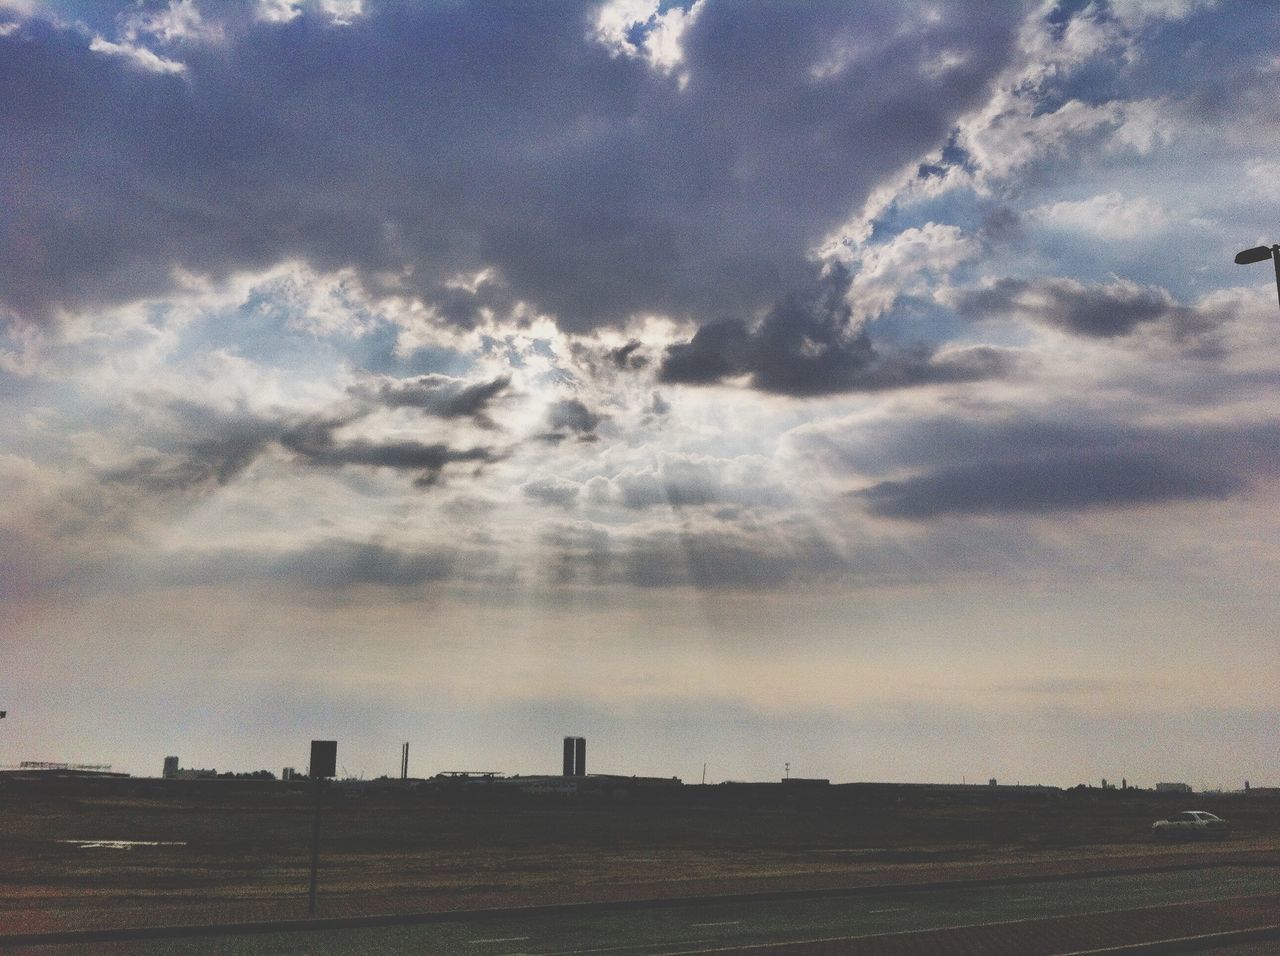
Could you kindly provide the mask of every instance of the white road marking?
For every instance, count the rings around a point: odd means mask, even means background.
[[[694,927],[708,927],[721,926],[738,925],[743,921],[739,920],[734,920],[732,921],[706,922],[690,924]]]
[[[516,941],[527,941],[532,937],[526,936],[520,937],[496,938],[483,938],[468,940],[467,942],[471,944],[498,943]]]
[[[903,912],[907,910],[907,907],[898,907],[894,908],[890,908],[874,910],[870,911],[871,914],[878,914],[898,912]]]
[[[561,951],[543,955],[547,956],[579,956],[583,954],[608,952],[624,950],[636,950],[658,945],[682,947],[691,944],[710,942],[718,942],[714,939],[704,938],[675,941],[666,941],[659,943],[634,943],[629,945],[567,951]]]

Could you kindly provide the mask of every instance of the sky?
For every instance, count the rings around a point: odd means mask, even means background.
[[[344,775],[397,774],[404,740],[412,771],[558,772],[562,735],[588,737],[588,770],[723,781],[808,776],[843,781],[1188,782],[1198,788],[1279,785],[1280,313],[1271,263],[1234,265],[1238,249],[1280,241],[1280,5],[1203,0],[1043,0],[822,3],[638,0],[520,3],[377,0],[0,0],[0,708],[0,761],[73,760],[158,776],[164,755],[218,771],[304,766],[310,739],[335,739]]]

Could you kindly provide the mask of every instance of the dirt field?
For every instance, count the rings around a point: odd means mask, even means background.
[[[320,916],[584,900],[667,897],[773,889],[902,883],[1163,866],[1194,862],[1280,858],[1280,798],[1258,795],[1157,799],[1154,794],[1084,791],[1053,795],[962,794],[835,787],[801,795],[775,789],[685,788],[676,795],[608,802],[521,799],[336,785],[327,792],[321,848]],[[274,785],[124,781],[83,786],[8,783],[0,792],[0,932],[281,918],[305,915],[312,801],[305,789]],[[1187,807],[1214,811],[1233,822],[1233,838],[1221,844],[1153,845],[1148,834],[1150,821]],[[62,840],[174,841],[178,846],[85,847]]]

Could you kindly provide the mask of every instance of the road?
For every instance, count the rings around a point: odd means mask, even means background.
[[[422,925],[228,936],[209,938],[31,948],[30,952],[65,954],[252,954],[438,953],[447,956],[512,956],[522,954],[569,956],[649,954],[880,934],[1037,919],[1233,898],[1280,892],[1280,870],[1260,867],[1225,868],[1037,883],[1032,881],[1006,886],[808,900],[682,905],[631,911],[492,919]]]

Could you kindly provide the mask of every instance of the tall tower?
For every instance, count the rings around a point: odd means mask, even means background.
[[[586,742],[584,737],[566,736],[563,740],[563,777],[586,776]]]
[[[179,767],[179,756],[165,756],[164,761],[163,778],[168,779],[176,777]]]

